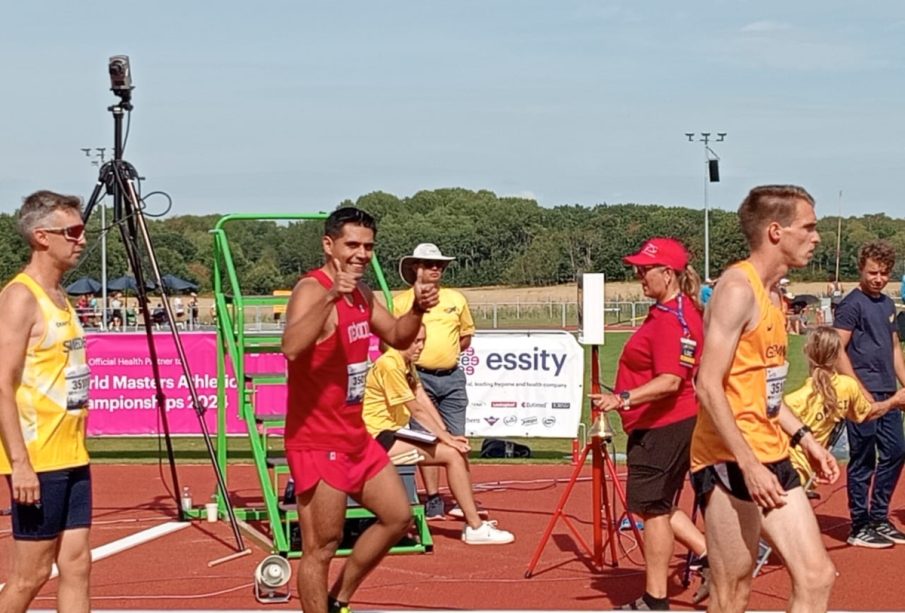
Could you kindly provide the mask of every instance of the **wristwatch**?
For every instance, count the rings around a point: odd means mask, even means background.
[[[794,447],[799,445],[799,444],[806,434],[813,432],[810,427],[804,424],[791,438],[790,442],[790,446]]]
[[[621,410],[625,410],[630,408],[631,404],[630,392],[628,390],[620,392],[619,396],[622,401],[622,405]]]

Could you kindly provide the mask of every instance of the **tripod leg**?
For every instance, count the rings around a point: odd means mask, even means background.
[[[630,524],[631,529],[638,543],[643,558],[644,555],[644,548],[640,547],[643,543],[643,536],[638,528],[636,520],[634,516],[628,509],[625,491],[621,484],[615,464],[605,446],[603,452],[604,462],[612,480],[616,497],[621,504],[627,518]],[[614,533],[618,530],[618,526],[614,526]],[[615,555],[615,542],[612,547]],[[616,565],[614,559],[614,567]]]
[[[558,519],[564,515],[564,508],[576,484],[582,470],[588,454],[591,449],[590,444],[585,446],[573,471],[566,487],[558,502],[541,538],[532,556],[525,574],[525,578],[530,578],[552,533]]]
[[[238,551],[245,551],[245,547],[236,516],[228,494],[224,479],[204,416],[205,408],[199,398],[182,341],[168,299],[146,222],[140,208],[134,184],[131,178],[118,177],[117,184],[128,191],[124,199],[128,212],[132,236],[136,236],[136,230],[143,240],[145,251],[161,295],[161,301],[186,381],[186,385],[199,423],[202,434],[235,539]],[[145,298],[142,308],[146,324],[146,330],[158,394],[158,402],[164,427],[176,490],[177,504],[179,493],[165,407],[165,400],[159,377],[153,333],[149,325],[150,318],[140,260],[137,255],[137,246],[130,241],[126,241],[132,244],[135,259],[133,271],[141,291],[145,290]]]

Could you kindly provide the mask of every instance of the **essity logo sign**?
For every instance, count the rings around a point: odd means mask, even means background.
[[[546,402],[522,402],[521,405],[522,408],[546,408]]]
[[[517,424],[518,418],[514,415],[507,415],[503,420],[504,425],[508,426],[512,426]]]
[[[554,353],[534,347],[532,352],[526,352],[488,353],[486,361],[487,367],[491,370],[501,370],[512,371],[516,370],[527,371],[553,371],[554,376],[559,376],[567,358],[567,353]]]
[[[488,425],[492,427],[493,426],[499,421],[499,418],[492,416],[488,417],[485,417],[484,420]]]
[[[568,402],[551,402],[551,408],[554,409],[569,409],[572,403]]]
[[[496,408],[516,408],[518,405],[518,403],[514,401],[491,401],[491,407]]]
[[[556,418],[553,416],[547,416],[543,418],[542,422],[545,427],[549,428],[553,427],[556,423]]]
[[[459,360],[460,366],[466,375],[470,375],[474,374],[476,366],[480,363],[480,358],[476,355],[473,347],[471,347],[460,353]]]

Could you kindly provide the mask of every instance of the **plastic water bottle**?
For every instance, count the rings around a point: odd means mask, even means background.
[[[191,491],[189,486],[184,486],[182,491],[181,500],[181,504],[182,510],[187,512],[192,510],[193,504]]]

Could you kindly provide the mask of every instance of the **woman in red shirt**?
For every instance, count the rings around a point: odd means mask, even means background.
[[[687,251],[679,241],[667,238],[652,238],[645,243],[639,252],[624,258],[626,264],[633,266],[646,296],[655,300],[646,319],[625,345],[618,365],[615,392],[593,396],[595,407],[603,411],[618,410],[627,435],[627,507],[643,519],[645,527],[644,549],[646,565],[646,590],[643,596],[621,608],[629,610],[668,610],[667,589],[668,567],[676,538],[706,561],[704,537],[686,514],[673,504],[689,471],[690,444],[698,410],[693,382],[703,342],[702,308],[699,302],[700,278],[690,265]]]

